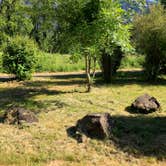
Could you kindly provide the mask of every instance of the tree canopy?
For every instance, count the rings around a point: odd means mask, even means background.
[[[146,55],[146,58],[145,67],[148,78],[148,79],[152,80],[156,79],[160,71],[166,63],[166,15],[166,11],[165,11],[163,6],[159,5],[153,5],[155,6],[151,6],[148,14],[138,15],[134,20],[134,37],[136,42],[137,50]]]
[[[65,43],[62,48],[67,49],[71,52],[77,54],[76,58],[83,56],[87,59],[88,58],[90,62],[92,58],[100,58],[102,53],[104,52],[107,54],[112,55],[114,49],[119,45],[124,52],[131,50],[130,39],[130,34],[129,30],[131,25],[124,23],[124,16],[125,12],[117,1],[105,0],[107,1],[93,0],[65,0],[61,1],[58,2],[57,15],[58,24],[60,29],[59,32],[61,35],[61,40]],[[89,70],[91,69],[86,69]]]

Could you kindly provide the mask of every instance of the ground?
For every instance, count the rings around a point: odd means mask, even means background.
[[[20,106],[34,111],[40,122],[32,125],[25,124],[22,126],[14,126],[1,123],[0,126],[0,165],[41,166],[108,166],[152,166],[166,166],[166,79],[162,78],[156,83],[146,83],[142,77],[142,72],[138,70],[132,71],[119,71],[117,77],[108,85],[102,84],[99,79],[92,89],[92,93],[86,93],[85,80],[83,73],[46,73],[36,74],[31,81],[21,82],[12,81],[5,75],[1,74],[0,81],[0,110],[3,111],[12,105]],[[88,114],[93,112],[106,112],[110,113],[115,123],[111,140],[105,140],[103,141],[86,138],[84,142],[80,144],[74,139],[68,136],[66,130],[75,124],[77,120]],[[162,107],[160,111],[147,115],[133,114],[124,109],[133,102],[135,98],[147,92],[158,99]]]

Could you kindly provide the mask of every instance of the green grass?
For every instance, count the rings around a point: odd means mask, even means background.
[[[39,119],[39,123],[32,125],[26,125],[21,128],[18,126],[11,126],[4,124],[0,124],[0,165],[33,166],[40,166],[44,165],[49,166],[89,166],[98,165],[102,166],[106,165],[119,166],[117,165],[130,166],[140,166],[144,165],[149,166],[164,166],[166,161],[166,99],[165,95],[166,87],[166,78],[165,76],[155,83],[148,83],[143,80],[141,71],[120,71],[117,76],[110,85],[96,83],[93,88],[91,93],[85,93],[85,80],[84,75],[76,74],[38,74],[31,81],[21,82],[12,81],[6,82],[0,82],[0,110],[4,110],[12,104],[24,107],[30,109],[36,113]],[[75,125],[76,121],[91,112],[109,112],[116,123],[113,132],[112,139],[103,141],[94,140],[87,138],[84,143],[79,144],[73,139],[67,136],[66,129],[71,126]],[[131,104],[135,98],[145,93],[149,93],[158,99],[162,106],[162,110],[148,115],[131,114],[124,109]]]
[[[84,59],[77,61],[79,62],[73,63],[70,59],[70,55],[52,54],[45,53],[41,53],[40,55],[39,53],[38,60],[39,58],[36,70],[38,72],[64,72],[77,71],[84,70],[85,68],[85,64]],[[120,68],[142,68],[144,61],[144,56],[140,56],[128,55],[126,57],[122,59],[122,60]],[[97,68],[99,69],[99,65]]]
[[[53,54],[41,52],[39,52],[38,55],[37,59],[36,72],[67,72],[76,71],[80,71],[85,69],[85,64],[84,59],[80,60],[79,61],[75,63],[70,60],[70,55]],[[120,69],[121,68],[141,68],[144,62],[144,56],[136,56],[128,55],[122,60],[121,65]],[[0,52],[0,72],[4,72],[2,66],[2,52]],[[98,70],[99,68],[99,64],[97,68]]]
[[[70,55],[53,54],[45,53],[40,53],[38,56],[38,63],[36,68],[36,72],[64,72],[77,71],[84,70],[85,68],[84,62],[83,60],[77,61],[79,62],[73,63],[70,59]]]

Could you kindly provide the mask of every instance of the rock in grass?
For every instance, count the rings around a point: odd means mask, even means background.
[[[143,94],[145,95],[140,96],[132,103],[131,107],[133,111],[137,111],[138,112],[147,114],[153,112],[154,112],[160,109],[161,105],[160,107],[160,104],[155,97],[151,97],[151,96],[147,94]]]
[[[33,112],[32,112],[28,110],[23,109],[25,108],[13,107],[9,109],[5,112],[4,118],[4,122],[8,124],[21,124],[25,122],[27,123],[31,123],[38,122],[38,120]]]
[[[89,114],[82,118],[83,119],[78,120],[76,126],[76,130],[80,133],[85,134],[87,137],[99,139],[104,139],[110,137],[111,133],[111,131],[113,123],[112,119],[109,113],[99,113],[95,114]]]

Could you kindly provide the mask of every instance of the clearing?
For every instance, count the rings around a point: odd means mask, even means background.
[[[99,79],[94,86],[91,93],[85,93],[85,77],[83,73],[46,73],[36,74],[31,81],[21,82],[12,81],[5,75],[1,75],[0,80],[0,108],[1,112],[13,104],[19,106],[25,107],[34,111],[39,119],[39,123],[31,125],[26,124],[22,127],[3,124],[0,124],[0,165],[41,166],[118,166],[166,166],[166,79],[162,78],[155,84],[146,83],[142,78],[142,71],[135,71],[120,71],[117,76],[110,85],[101,84]],[[112,140],[107,140],[103,141],[87,139],[84,143],[78,144],[76,140],[67,136],[66,129],[74,125],[76,121],[91,112],[109,112],[115,121],[116,127],[114,128]],[[163,109],[158,112],[147,115],[131,114],[124,109],[131,104],[135,98],[147,92],[158,99]]]

